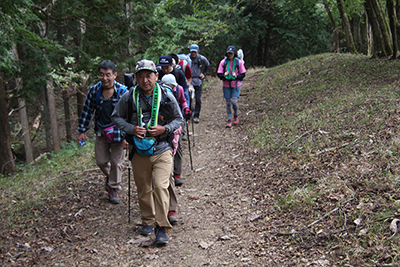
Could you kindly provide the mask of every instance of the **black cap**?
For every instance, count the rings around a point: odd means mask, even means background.
[[[226,53],[231,53],[236,54],[236,50],[235,46],[231,45],[229,46],[228,47]]]
[[[169,55],[162,55],[161,57],[160,55],[159,61],[159,65],[162,66],[168,66],[172,65],[172,57]]]

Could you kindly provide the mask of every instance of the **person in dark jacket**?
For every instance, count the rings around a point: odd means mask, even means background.
[[[128,135],[133,137],[134,142],[132,162],[133,173],[138,195],[140,209],[142,213],[142,222],[143,226],[140,230],[140,234],[147,236],[155,230],[156,240],[156,245],[164,245],[168,243],[166,231],[172,228],[168,218],[170,198],[168,188],[170,184],[170,175],[173,166],[172,143],[174,131],[181,127],[184,121],[178,104],[174,96],[163,87],[157,83],[159,75],[155,65],[152,61],[144,59],[138,62],[135,69],[135,77],[138,84],[122,97],[116,106],[112,114],[112,119],[115,124]]]

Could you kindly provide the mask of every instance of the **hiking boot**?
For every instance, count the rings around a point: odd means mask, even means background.
[[[108,189],[109,201],[110,203],[115,204],[119,204],[120,202],[120,198],[118,196],[117,189],[109,187]]]
[[[164,227],[162,227],[156,226],[155,231],[156,238],[155,243],[156,245],[161,246],[168,244],[168,238],[165,231]]]
[[[230,119],[227,120],[226,128],[231,128],[232,126],[232,120]]]
[[[174,211],[169,211],[168,215],[168,219],[170,223],[174,225],[175,224],[178,222],[177,215],[178,214]]]
[[[198,117],[194,117],[193,120],[195,123],[199,123],[199,118]]]
[[[109,183],[109,178],[107,175],[105,185],[105,191],[108,192],[109,190],[108,181]]]
[[[181,135],[182,141],[187,141],[187,136],[183,131],[182,133],[182,137]]]
[[[152,231],[153,233],[153,226],[151,225],[146,225],[144,226],[139,230],[140,234],[144,236],[147,236],[151,235]]]
[[[182,179],[181,179],[179,174],[174,174],[175,184],[175,186],[181,186],[183,183]]]
[[[239,122],[238,114],[236,115],[234,115],[233,124],[233,125],[237,125]]]

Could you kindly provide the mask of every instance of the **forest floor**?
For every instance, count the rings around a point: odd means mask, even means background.
[[[373,264],[371,258],[381,262],[397,261],[397,256],[393,255],[397,249],[394,243],[384,241],[391,235],[387,221],[373,220],[376,225],[382,226],[384,238],[376,240],[377,235],[368,236],[353,223],[352,212],[360,210],[366,218],[373,217],[374,212],[385,212],[389,206],[384,204],[382,196],[395,195],[399,192],[394,185],[366,185],[366,180],[352,181],[337,186],[324,171],[333,173],[342,162],[340,153],[329,150],[310,165],[298,167],[294,153],[278,158],[270,151],[268,156],[250,144],[252,129],[260,125],[260,103],[252,103],[251,96],[256,83],[263,79],[264,71],[250,70],[246,76],[239,101],[240,111],[240,124],[226,129],[226,113],[221,82],[215,78],[210,78],[203,93],[203,104],[199,123],[189,126],[193,171],[190,163],[188,142],[183,142],[184,157],[182,178],[185,184],[176,188],[178,195],[178,222],[168,234],[169,244],[163,247],[156,247],[153,243],[156,236],[144,237],[139,234],[141,220],[136,191],[131,172],[131,220],[128,222],[128,162],[126,158],[123,176],[123,188],[120,192],[121,202],[118,206],[110,204],[104,188],[104,178],[98,168],[84,170],[74,179],[66,179],[64,184],[70,193],[48,198],[43,206],[32,211],[37,219],[21,222],[20,226],[8,229],[1,225],[0,260],[1,266],[361,266],[396,266]],[[320,195],[302,203],[303,188],[314,184]],[[296,198],[296,191],[299,197],[298,207],[284,208],[285,202],[279,203],[279,199],[289,197]],[[370,197],[371,206],[360,204],[365,197]],[[321,184],[336,186],[332,189],[327,189]],[[399,116],[396,110],[390,120]],[[349,175],[357,171],[348,168]],[[93,159],[91,150],[87,157]],[[281,199],[287,203],[294,200]]]

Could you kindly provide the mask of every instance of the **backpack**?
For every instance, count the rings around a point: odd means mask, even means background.
[[[135,77],[134,78],[134,73],[125,73],[124,76],[124,84],[129,88],[130,88],[136,84]]]
[[[239,60],[241,60],[237,57],[233,58],[235,59],[235,70],[238,69],[239,71]],[[226,56],[225,55],[225,60],[223,66],[224,71],[227,71],[227,63],[228,61]],[[242,78],[238,80],[242,81],[244,79]],[[229,81],[231,81],[230,79]]]
[[[198,67],[201,68],[202,66],[201,55],[199,54],[198,53],[196,59],[195,57],[195,62],[197,62]],[[187,54],[187,56],[190,60],[191,63],[190,64],[191,68],[193,68],[192,65],[193,67],[193,62],[190,57],[190,54]]]
[[[189,66],[191,66],[191,62],[192,63],[190,58],[191,57],[184,54],[178,54],[178,58],[184,61],[183,66],[183,72],[185,72],[186,67],[185,60],[188,65],[189,63]]]
[[[244,58],[244,53],[242,49],[239,49],[237,52],[238,57],[241,61],[242,59],[243,65],[245,63]]]
[[[178,89],[179,84],[176,86],[175,87],[176,89],[174,93],[173,90],[172,90],[162,82],[160,81],[159,80],[159,85],[160,85],[166,88],[166,90],[172,94],[176,99],[178,102],[179,94],[179,89],[178,91],[179,87]]]
[[[123,94],[127,91],[127,87],[123,85],[121,85],[117,93],[117,99],[113,98],[113,101],[118,101]],[[102,95],[102,91],[101,89],[97,91],[96,98],[96,106],[99,106],[100,102],[100,99],[104,97]]]
[[[235,69],[239,69],[239,60],[241,60],[237,57],[235,57]],[[227,66],[227,62],[228,62],[227,58],[225,55],[225,60],[223,66],[224,71],[227,71],[226,66]]]

